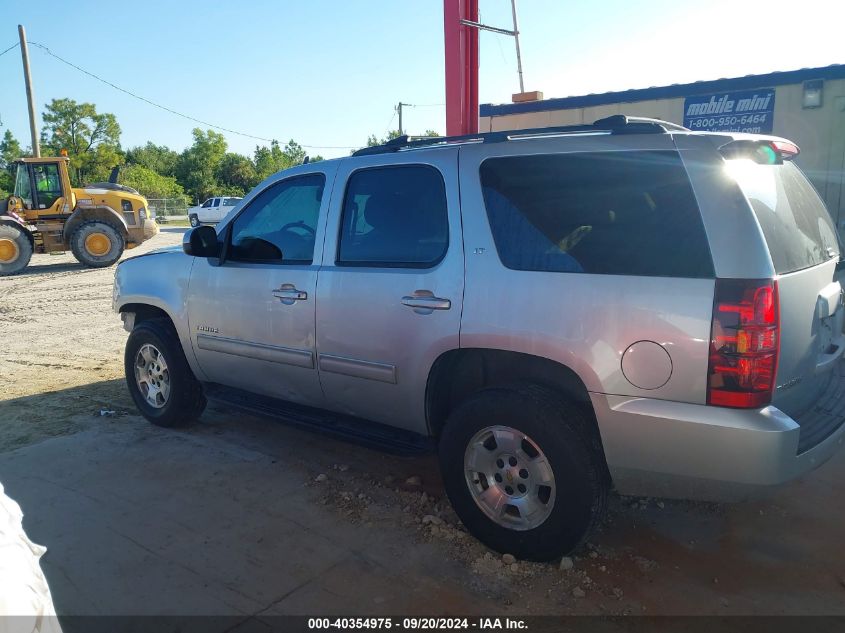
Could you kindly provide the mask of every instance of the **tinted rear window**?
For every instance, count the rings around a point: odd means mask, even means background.
[[[828,260],[840,250],[834,224],[824,204],[812,186],[798,168],[790,162],[779,165],[760,165],[747,160],[728,161],[729,172],[733,175],[751,204],[765,237],[776,272],[783,274],[817,265]]]
[[[712,278],[715,273],[698,207],[678,152],[656,151],[626,151],[622,152],[580,153],[491,158],[482,163],[480,174],[485,203],[495,243],[502,263],[510,269],[522,270],[671,277]]]

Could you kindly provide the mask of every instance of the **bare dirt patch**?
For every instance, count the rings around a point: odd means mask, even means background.
[[[84,268],[69,252],[62,255],[34,255],[30,265],[23,274],[0,279],[0,401],[7,401],[0,415],[0,450],[23,445],[51,436],[75,432],[87,426],[81,419],[98,415],[100,410],[126,409],[131,405],[127,393],[114,381],[123,377],[122,356],[126,335],[120,320],[111,310],[114,267],[99,269]],[[163,231],[153,239],[125,253],[124,258],[132,257],[156,248],[181,242],[182,229]],[[54,397],[41,400],[37,406],[13,402],[21,396],[55,393]],[[68,391],[68,387],[84,386],[84,390]]]

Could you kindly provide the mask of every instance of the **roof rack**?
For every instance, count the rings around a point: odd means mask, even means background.
[[[426,137],[405,135],[392,139],[381,145],[363,148],[353,152],[353,156],[380,154],[425,147],[441,147],[465,143],[494,143],[527,138],[540,138],[546,136],[556,136],[566,134],[603,132],[613,134],[665,133],[677,131],[689,131],[688,128],[669,122],[656,119],[640,117],[631,117],[624,115],[614,115],[596,121],[592,124],[588,124],[490,132],[456,136],[436,137]]]

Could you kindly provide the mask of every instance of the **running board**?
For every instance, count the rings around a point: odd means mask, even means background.
[[[416,455],[433,451],[435,444],[432,438],[409,431],[356,417],[330,412],[240,390],[213,383],[203,383],[205,396],[211,401],[249,413],[274,419],[290,425],[310,430],[371,448],[399,455]]]

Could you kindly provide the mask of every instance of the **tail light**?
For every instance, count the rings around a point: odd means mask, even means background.
[[[740,159],[750,160],[758,164],[770,165],[782,164],[784,160],[792,160],[801,153],[799,147],[793,143],[784,139],[766,140],[751,140],[744,139],[732,141],[718,148],[724,158],[729,160]]]
[[[707,403],[711,405],[741,408],[757,408],[770,404],[775,384],[779,343],[779,317],[777,283],[772,280],[748,280],[716,279],[712,325],[708,377]]]

